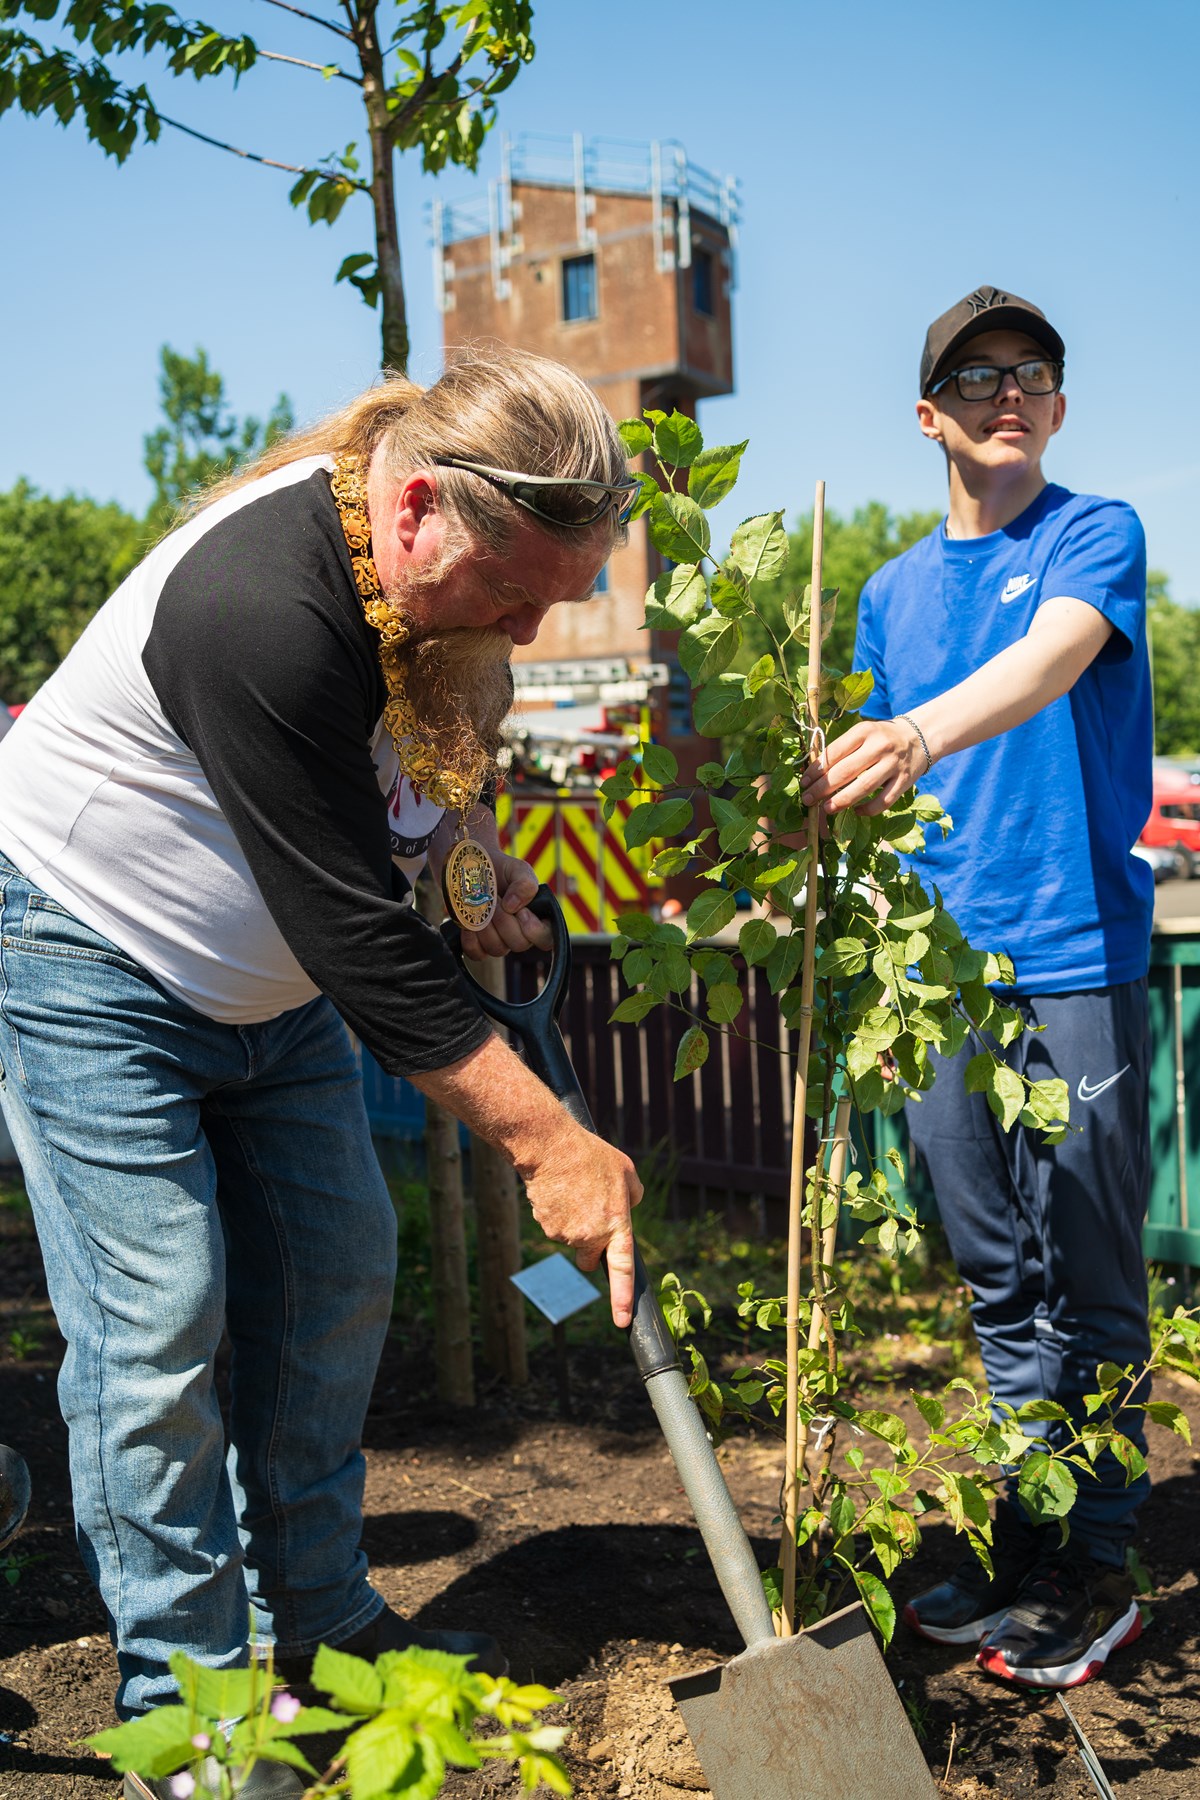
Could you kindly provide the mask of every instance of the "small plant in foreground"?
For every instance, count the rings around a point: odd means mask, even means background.
[[[975,947],[905,859],[920,859],[929,833],[952,828],[934,795],[911,790],[879,815],[842,811],[822,837],[816,810],[803,804],[802,775],[826,744],[848,729],[873,690],[871,674],[820,666],[837,595],[820,584],[821,490],[814,520],[813,582],[784,604],[781,634],[756,602],[756,587],[783,571],[789,547],[778,510],[742,522],[725,557],[714,557],[706,512],[734,488],[745,444],[707,448],[693,419],[652,410],[620,427],[629,454],[653,460],[635,508],[669,567],[647,593],[647,625],[679,632],[678,655],[693,687],[694,730],[721,745],[686,783],[670,750],[648,743],[602,785],[606,818],[628,802],[623,834],[630,848],[657,843],[653,874],[697,876],[705,885],[679,925],[623,912],[612,951],[631,989],[612,1019],[636,1023],[662,1005],[687,1017],[674,1068],[681,1080],[707,1060],[710,1028],[737,1032],[746,1001],[731,952],[712,940],[735,924],[739,889],[763,909],[740,926],[736,949],[763,974],[798,1042],[788,1291],[782,1298],[747,1280],[739,1287],[741,1318],[768,1336],[761,1355],[724,1382],[712,1379],[702,1350],[690,1343],[692,1393],[716,1432],[764,1406],[785,1437],[780,1566],[764,1576],[783,1631],[814,1622],[857,1590],[886,1642],[896,1616],[885,1581],[919,1543],[921,1514],[943,1510],[990,1567],[988,1498],[1008,1466],[1019,1466],[1021,1500],[1034,1519],[1064,1521],[1076,1494],[1076,1476],[1109,1450],[1135,1480],[1146,1465],[1116,1420],[1131,1405],[1186,1437],[1188,1422],[1177,1406],[1138,1399],[1144,1371],[1103,1365],[1082,1426],[1053,1400],[999,1408],[959,1377],[940,1394],[913,1394],[929,1438],[919,1450],[899,1413],[852,1401],[842,1342],[859,1329],[835,1256],[838,1220],[846,1212],[887,1258],[915,1251],[920,1230],[903,1193],[903,1159],[890,1148],[879,1166],[848,1167],[849,1118],[893,1113],[933,1085],[933,1049],[951,1057],[971,1047],[963,1078],[1008,1129],[1021,1123],[1054,1145],[1069,1129],[1069,1095],[1062,1079],[1028,1081],[999,1054],[1025,1029],[1021,1012],[1002,1000],[1015,975],[1009,958]],[[1180,1311],[1156,1341],[1152,1367],[1195,1365],[1200,1321]],[[661,1286],[670,1325],[681,1338],[710,1316],[705,1300],[668,1275]],[[744,628],[752,620],[771,648],[751,662]],[[808,1228],[808,1293],[801,1293],[801,1225]],[[835,1443],[849,1432],[844,1474],[834,1467]],[[815,1123],[816,1156],[805,1156],[805,1119]],[[769,1336],[783,1328],[787,1358],[775,1354]]]
[[[486,1758],[514,1764],[527,1793],[542,1783],[554,1793],[568,1796],[572,1784],[556,1752],[566,1735],[565,1728],[537,1724],[535,1714],[558,1698],[546,1689],[468,1672],[465,1658],[415,1648],[382,1654],[373,1664],[322,1645],[314,1660],[312,1684],[332,1701],[330,1706],[306,1706],[277,1686],[269,1659],[241,1670],[213,1671],[176,1652],[169,1663],[179,1685],[180,1700],[86,1740],[92,1749],[110,1757],[118,1773],[131,1769],[151,1780],[174,1775],[173,1792],[180,1800],[234,1800],[256,1762],[283,1762],[311,1778],[304,1800],[354,1794],[355,1800],[431,1800],[441,1791],[450,1767],[479,1768]],[[295,1740],[343,1733],[342,1747],[322,1775],[315,1770]],[[474,1729],[481,1719],[496,1721],[502,1731],[485,1738]]]

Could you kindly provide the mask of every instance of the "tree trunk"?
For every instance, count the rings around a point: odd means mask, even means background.
[[[425,1140],[431,1228],[431,1260],[438,1398],[450,1404],[467,1408],[475,1404],[471,1333],[471,1312],[466,1241],[462,1159],[457,1119],[427,1097]],[[427,872],[417,883],[416,900],[422,915],[435,927],[440,924],[443,910],[438,888]]]
[[[516,1173],[500,1151],[472,1136],[471,1156],[478,1239],[478,1278],[482,1355],[487,1366],[514,1388],[528,1381],[524,1300],[509,1278],[521,1267],[520,1203]],[[505,960],[491,957],[472,970],[481,983],[503,998],[505,991]]]
[[[383,57],[375,27],[376,0],[368,0],[356,11],[355,36],[363,78],[363,90],[369,129],[372,165],[370,186],[374,213],[377,265],[382,315],[382,368],[402,374],[407,373],[410,346],[395,200],[394,157],[387,104]]]

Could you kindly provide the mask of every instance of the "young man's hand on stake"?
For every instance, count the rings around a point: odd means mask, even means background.
[[[550,1091],[498,1036],[492,1036],[478,1050],[447,1068],[410,1076],[414,1086],[462,1120],[472,1132],[505,1153],[525,1183],[533,1214],[549,1238],[574,1250],[579,1268],[590,1272],[606,1259],[614,1324],[623,1329],[631,1323],[633,1310],[633,1239],[629,1213],[642,1197],[642,1186],[630,1158],[578,1124]]]

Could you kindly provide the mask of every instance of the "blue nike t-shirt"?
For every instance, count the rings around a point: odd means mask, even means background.
[[[969,540],[949,539],[943,526],[870,577],[860,599],[854,667],[872,670],[875,684],[863,716],[888,719],[941,695],[1025,635],[1042,600],[1069,596],[1096,607],[1115,627],[1106,645],[1070,691],[1023,724],[993,739],[945,758],[919,785],[940,799],[955,827],[946,840],[932,827],[925,854],[909,861],[926,885],[936,882],[951,912],[975,947],[1010,955],[1019,993],[1054,993],[1112,985],[1146,975],[1153,906],[1152,871],[1130,851],[1150,811],[1153,726],[1145,621],[1146,556],[1141,523],[1129,505],[1048,485],[1028,509],[1001,531]]]

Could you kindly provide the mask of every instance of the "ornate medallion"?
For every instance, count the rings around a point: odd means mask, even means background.
[[[463,928],[475,931],[483,930],[490,922],[496,909],[498,890],[496,870],[487,849],[471,838],[464,836],[455,842],[445,862],[443,873],[443,890],[448,907]]]

